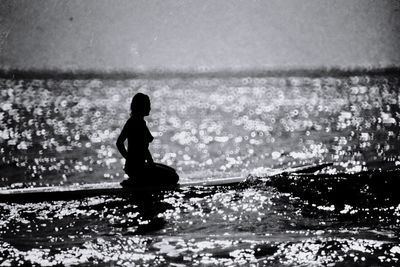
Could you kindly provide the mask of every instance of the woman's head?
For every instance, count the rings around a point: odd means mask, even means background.
[[[146,95],[142,93],[138,93],[132,98],[131,105],[131,115],[146,116],[148,116],[151,109],[150,100],[149,96]]]

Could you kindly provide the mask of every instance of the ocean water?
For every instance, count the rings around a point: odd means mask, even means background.
[[[277,266],[296,265],[312,266],[329,265],[397,265],[400,258],[399,230],[400,218],[400,201],[395,189],[398,184],[400,111],[399,78],[395,75],[361,75],[337,77],[269,77],[103,80],[24,80],[0,79],[0,188],[11,188],[110,182],[124,179],[122,159],[114,145],[124,123],[129,117],[129,102],[135,93],[142,92],[151,96],[152,108],[147,124],[155,139],[150,147],[154,160],[175,167],[183,181],[237,175],[248,176],[250,180],[236,187],[183,189],[179,191],[137,195],[129,198],[98,197],[81,200],[18,204],[0,203],[0,265],[30,264],[51,265],[176,265],[273,265]],[[317,174],[262,177],[268,170],[333,161],[333,166]]]

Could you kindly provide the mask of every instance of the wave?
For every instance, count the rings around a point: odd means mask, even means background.
[[[388,170],[380,170],[380,169],[351,173],[346,172],[334,174],[325,173],[313,174],[292,174],[284,173],[262,179],[262,186],[271,186],[284,193],[290,193],[299,198],[313,204],[314,206],[327,207],[340,211],[344,210],[346,206],[351,206],[359,208],[390,207],[396,207],[400,201],[400,196],[397,191],[400,186],[400,167]]]

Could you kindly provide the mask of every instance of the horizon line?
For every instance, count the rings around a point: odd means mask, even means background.
[[[146,70],[134,69],[129,70],[123,69],[102,69],[84,69],[80,70],[66,69],[22,69],[0,68],[0,78],[23,79],[119,79],[154,78],[152,79],[173,78],[220,77],[242,77],[246,76],[259,77],[305,76],[309,77],[332,76],[371,75],[400,75],[400,66],[393,65],[380,67],[373,66],[333,67],[293,67],[241,69],[225,68],[227,69],[209,69],[205,68],[193,69],[150,69]]]

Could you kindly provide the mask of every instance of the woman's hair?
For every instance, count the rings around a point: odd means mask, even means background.
[[[142,93],[138,93],[132,98],[131,105],[131,117],[133,114],[137,114],[142,115],[147,109],[150,104],[150,99],[148,95]]]

